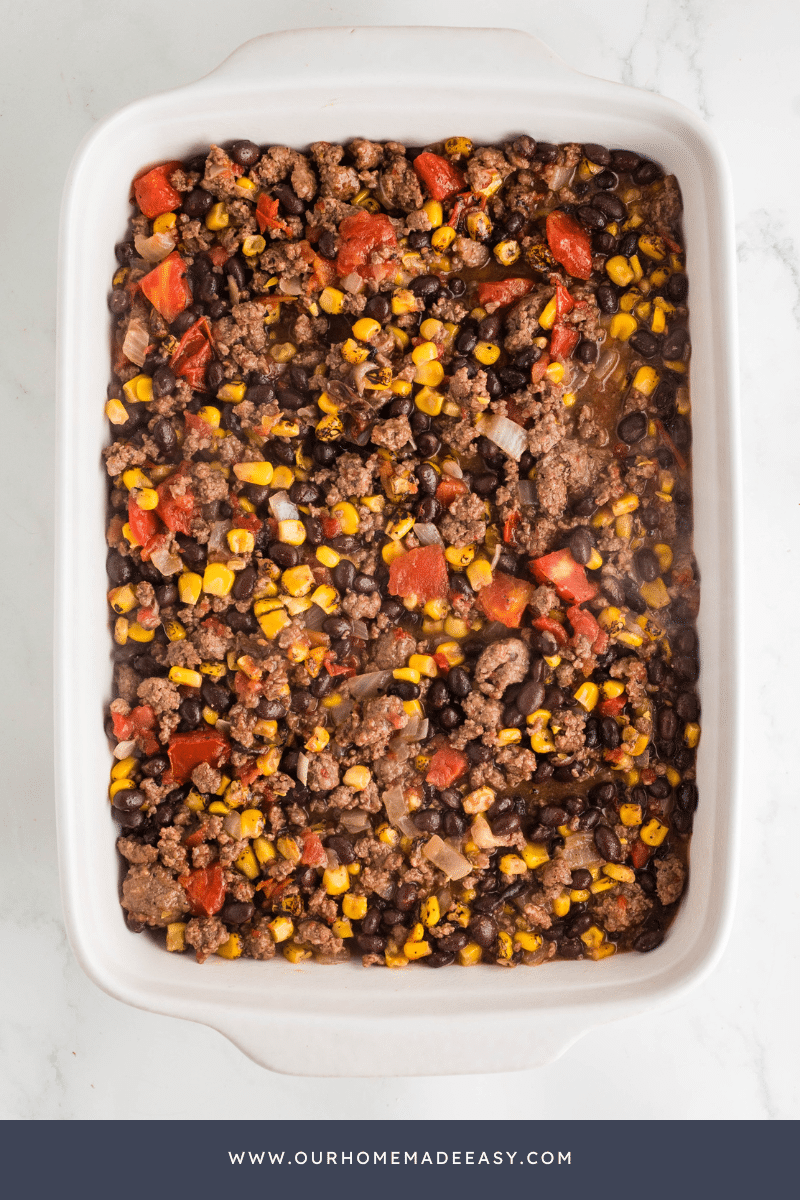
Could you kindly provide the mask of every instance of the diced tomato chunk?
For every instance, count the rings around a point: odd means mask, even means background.
[[[544,352],[538,360],[534,362],[531,368],[531,382],[534,383],[540,382],[544,377],[550,362],[550,353]]]
[[[469,762],[466,755],[460,751],[448,745],[437,750],[431,759],[426,776],[426,782],[437,788],[447,788],[451,786],[468,770]]]
[[[134,732],[134,725],[133,721],[129,715],[125,716],[116,712],[111,712],[114,736],[120,741],[125,741],[130,739]]]
[[[591,642],[592,651],[596,654],[603,653],[608,646],[608,635],[600,628],[593,614],[575,605],[566,609],[566,614],[573,628],[575,636],[584,636]]]
[[[413,165],[417,177],[426,188],[433,199],[441,201],[449,199],[465,188],[466,180],[463,172],[448,160],[431,152],[424,152],[415,158]]]
[[[327,866],[327,853],[318,834],[307,830],[302,833],[303,846],[302,855],[300,861],[302,865],[317,866]]]
[[[506,520],[504,524],[503,535],[503,541],[507,544],[513,544],[514,540],[514,532],[521,519],[519,512],[513,512]]]
[[[620,714],[624,708],[627,702],[627,695],[624,693],[617,697],[609,698],[602,700],[597,708],[601,716],[616,716]]]
[[[565,646],[568,641],[567,633],[564,627],[556,620],[548,616],[539,616],[534,619],[532,623],[534,628],[542,632],[548,632],[555,638],[559,646]]]
[[[204,389],[206,368],[212,356],[211,336],[207,318],[202,317],[187,330],[170,359],[170,366],[176,375],[184,377],[192,388],[199,390]]]
[[[584,567],[576,562],[568,549],[562,549],[531,561],[530,566],[537,580],[542,583],[551,583],[561,598],[576,604],[591,600],[597,593],[597,587],[587,579]]]
[[[448,508],[459,497],[466,494],[468,490],[466,483],[462,480],[449,476],[443,476],[436,489],[435,498],[443,507]]]
[[[489,619],[498,621],[509,627],[520,627],[523,614],[533,595],[534,587],[527,581],[495,571],[492,583],[480,590],[477,597],[477,606]]]
[[[336,263],[336,270],[341,278],[355,271],[365,278],[375,278],[376,267],[368,262],[372,252],[382,247],[395,247],[397,242],[395,230],[386,214],[373,214],[363,211],[341,221],[339,228],[340,243]]]
[[[561,318],[574,309],[575,303],[569,292],[561,283],[557,282],[557,275],[554,279],[556,280],[555,285],[556,309],[557,318]]]
[[[212,767],[217,768],[227,761],[230,753],[229,743],[219,733],[209,729],[173,735],[170,741],[168,751],[173,775],[177,783],[181,784],[188,781],[194,768],[203,763],[209,763]]]
[[[554,211],[549,214],[546,221],[546,234],[549,247],[553,256],[571,276],[585,280],[590,277],[592,270],[592,259],[591,244],[588,232],[571,216],[561,211]]]
[[[446,597],[448,586],[448,573],[442,545],[435,544],[413,549],[392,562],[390,568],[389,591],[392,595],[404,597],[415,596],[422,602]]]
[[[494,282],[486,282],[478,284],[478,299],[481,306],[491,303],[499,307],[505,307],[519,300],[531,291],[533,287],[533,279],[517,277]]]
[[[178,252],[173,251],[140,280],[140,288],[149,301],[167,323],[171,323],[192,303],[192,294],[186,279],[187,265]]]
[[[188,490],[183,493],[173,494],[170,488],[171,481],[175,477],[170,477],[156,488],[159,498],[156,511],[170,530],[188,535],[191,533],[191,522],[195,515],[195,502],[193,494]]]
[[[566,359],[571,356],[580,339],[580,335],[576,329],[557,322],[552,331],[550,346],[550,353],[552,357]]]
[[[168,212],[173,211],[182,204],[182,196],[169,182],[170,175],[183,165],[178,160],[162,164],[139,176],[133,181],[133,190],[136,201],[141,211],[149,220]]]
[[[278,216],[279,202],[277,198],[269,197],[266,193],[262,193],[259,197],[256,210],[256,218],[261,234],[267,229],[274,229],[292,234],[291,226]]]
[[[128,503],[128,522],[130,526],[131,532],[136,540],[141,546],[145,546],[150,539],[158,533],[160,527],[157,515],[154,510],[142,510],[136,503],[134,498],[130,495]]]
[[[225,886],[222,868],[218,862],[210,866],[196,869],[186,875],[180,876],[178,881],[184,888],[193,915],[200,917],[211,917],[223,907],[225,896]]]

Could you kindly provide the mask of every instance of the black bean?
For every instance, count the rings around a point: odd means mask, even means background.
[[[199,700],[194,697],[188,697],[181,702],[178,711],[179,715],[183,723],[191,729],[197,728],[202,721],[202,707]]]
[[[395,907],[402,912],[407,912],[414,906],[417,896],[417,886],[413,883],[401,883],[397,889],[393,902]]]
[[[238,572],[232,588],[232,594],[235,600],[242,601],[248,600],[252,595],[257,578],[257,571],[252,565],[248,565],[242,570]]]
[[[685,300],[688,294],[688,277],[682,273],[675,273],[668,278],[665,287],[665,296],[672,302],[676,304],[682,304]]]
[[[592,874],[586,869],[582,868],[578,868],[572,871],[571,884],[572,888],[578,890],[585,890],[589,888],[592,882]]]
[[[681,681],[692,683],[696,681],[699,675],[699,663],[694,657],[681,655],[674,658],[672,666],[675,673]]]
[[[121,288],[111,290],[108,299],[108,308],[113,315],[119,316],[127,312],[131,304],[131,299],[129,293]]]
[[[601,823],[594,828],[594,842],[599,854],[608,862],[619,863],[624,860],[624,852],[620,840],[611,828]]]
[[[322,340],[331,346],[345,341],[350,337],[351,331],[351,326],[349,320],[342,314],[332,314],[327,317],[327,329],[326,333],[322,335]]]
[[[365,573],[361,573],[356,576],[353,585],[353,590],[358,594],[364,595],[373,593],[378,590],[378,585],[373,577]]]
[[[659,165],[649,160],[641,160],[633,171],[633,179],[636,184],[640,186],[646,186],[663,177],[663,171]]]
[[[469,674],[465,671],[463,667],[457,666],[451,668],[448,672],[446,681],[447,687],[451,694],[459,698],[463,698],[470,694],[472,686]]]
[[[619,254],[627,258],[634,256],[637,252],[638,246],[638,234],[634,231],[625,235],[620,239],[618,248]]]
[[[116,587],[121,586],[133,580],[134,570],[132,559],[123,557],[117,550],[112,548],[108,552],[106,562],[107,575],[112,585]]]
[[[451,965],[455,960],[455,954],[451,952],[446,952],[440,949],[424,957],[422,961],[427,967],[435,969]]]
[[[569,550],[574,560],[581,565],[586,565],[591,559],[595,544],[595,540],[591,531],[584,527],[579,527],[572,531],[569,540]]]
[[[256,634],[259,629],[258,623],[252,611],[248,611],[243,613],[239,612],[235,609],[229,609],[225,615],[225,619],[230,629],[235,632]]]
[[[472,919],[468,926],[472,939],[483,948],[490,948],[497,938],[498,927],[495,921],[487,914],[480,914]]]
[[[439,939],[438,944],[439,949],[448,953],[456,953],[469,943],[469,936],[463,929],[454,931],[454,932]]]
[[[626,215],[626,207],[624,203],[618,195],[608,192],[603,192],[592,197],[592,205],[603,213],[609,220],[618,221],[624,219]]]
[[[602,811],[598,808],[590,807],[578,816],[578,830],[589,830],[597,826],[602,818]]]
[[[201,187],[197,187],[183,197],[182,211],[192,219],[203,219],[209,212],[215,202],[214,197]]]
[[[682,692],[677,698],[675,704],[675,709],[679,717],[686,722],[693,722],[697,721],[700,714],[699,698],[692,692]]]
[[[498,313],[494,313],[480,320],[478,327],[478,334],[480,339],[489,342],[495,342],[498,338],[500,334],[502,326],[502,318]]]
[[[637,952],[646,953],[652,951],[662,944],[664,937],[664,931],[660,929],[655,929],[641,932],[633,942],[633,947]]]
[[[459,837],[465,832],[468,826],[468,819],[459,813],[451,812],[447,812],[444,817],[444,829],[446,837]]]
[[[141,767],[142,772],[146,777],[156,779],[160,778],[170,765],[167,755],[156,755],[143,761]]]
[[[618,295],[612,284],[604,282],[598,286],[596,296],[597,303],[600,311],[606,314],[612,314],[617,312],[619,305]]]
[[[656,726],[659,737],[665,740],[674,740],[678,732],[679,723],[678,718],[673,708],[664,706],[658,710]]]
[[[233,142],[230,149],[230,156],[238,165],[249,168],[255,165],[261,156],[260,148],[252,141],[246,139],[242,139]]]
[[[667,779],[663,776],[659,776],[650,784],[648,784],[646,789],[649,796],[656,800],[666,800],[670,795],[672,789]]]
[[[659,353],[659,340],[655,335],[648,331],[643,329],[638,329],[629,339],[629,343],[633,350],[644,358],[649,359],[653,358]]]
[[[333,568],[332,575],[334,585],[338,590],[343,592],[351,589],[357,573],[355,565],[347,559],[343,559]]]
[[[146,798],[143,792],[136,789],[122,789],[116,792],[112,800],[112,804],[115,809],[121,812],[130,813],[139,810],[144,803]]]
[[[567,922],[565,932],[569,938],[577,938],[589,928],[592,923],[592,918],[589,913],[580,913]]]
[[[609,805],[613,802],[616,796],[616,789],[614,783],[610,781],[606,781],[593,786],[588,793],[588,797],[592,805],[602,807]]]
[[[477,344],[478,340],[477,332],[472,328],[468,328],[461,331],[456,341],[456,350],[459,355],[468,355],[474,350]]]
[[[660,574],[661,569],[659,561],[655,553],[650,548],[642,548],[635,553],[634,560],[637,572],[640,578],[646,582],[653,582]]]
[[[679,327],[671,331],[664,340],[662,351],[662,355],[665,360],[674,360],[681,361],[686,357],[689,346],[689,339],[688,330]]]
[[[691,781],[683,781],[678,786],[676,793],[676,801],[680,809],[691,814],[696,809],[698,802],[698,790],[696,784]]]
[[[342,864],[348,865],[356,861],[355,851],[351,842],[348,838],[340,835],[332,835],[326,839],[326,846],[333,850]]]
[[[204,702],[213,710],[219,712],[227,711],[233,701],[233,697],[228,687],[212,680],[208,677],[204,677],[201,687],[201,696]]]
[[[520,712],[515,704],[508,704],[503,708],[502,719],[502,724],[503,728],[515,728],[520,729],[524,727],[525,723],[525,718]]]
[[[582,146],[583,155],[591,162],[602,167],[608,167],[612,161],[610,152],[605,146],[589,143]]]
[[[602,717],[600,724],[600,738],[605,748],[610,749],[616,749],[620,746],[621,738],[619,728],[613,717]]]
[[[438,296],[442,286],[439,279],[436,275],[428,274],[417,276],[409,285],[409,289],[412,294],[425,300],[426,304],[429,303]]]
[[[575,350],[575,359],[585,366],[592,366],[597,362],[599,351],[598,344],[590,339],[582,338]]]
[[[306,206],[303,200],[300,199],[289,184],[283,183],[274,186],[272,190],[275,197],[277,197],[286,212],[292,215],[298,216],[304,213]]]
[[[546,630],[544,631],[538,631],[534,637],[532,643],[533,648],[537,650],[542,656],[549,657],[557,653],[558,647],[558,643],[553,634]]]
[[[461,724],[462,718],[462,714],[459,709],[448,705],[440,710],[438,718],[440,723],[444,728],[449,730],[457,728]]]
[[[437,833],[441,827],[443,815],[439,810],[433,809],[422,809],[413,814],[413,821],[415,825],[421,832],[432,833]]]
[[[417,410],[411,416],[409,423],[415,435],[428,432],[431,425],[431,417],[427,414]]]
[[[553,829],[566,823],[568,815],[564,808],[557,805],[546,805],[538,812],[538,821],[549,829]]]
[[[535,160],[544,163],[551,163],[557,161],[559,154],[559,148],[557,145],[543,142],[538,142],[533,156]]]
[[[521,820],[519,815],[515,812],[508,812],[500,815],[490,822],[490,827],[493,834],[497,837],[504,837],[510,834],[516,833],[521,827]]]
[[[576,212],[576,216],[581,223],[592,230],[603,230],[608,221],[606,214],[599,208],[592,205],[580,205]]]
[[[620,439],[628,444],[635,444],[642,440],[647,434],[648,421],[646,413],[639,411],[634,411],[625,416],[619,423],[617,431]]]
[[[140,810],[126,812],[114,807],[113,815],[124,828],[129,829],[136,829],[144,825],[146,819],[144,813]]]
[[[584,945],[580,938],[560,937],[557,942],[558,950],[559,954],[564,958],[572,960],[582,959],[585,949]]]
[[[611,151],[611,164],[614,170],[621,172],[628,173],[632,172],[636,167],[640,161],[640,156],[635,152],[623,149],[615,149]]]
[[[235,926],[240,926],[251,920],[255,912],[255,906],[249,902],[231,899],[224,904],[218,915],[225,924]]]
[[[355,940],[362,954],[381,954],[385,950],[386,944],[386,938],[379,936],[368,936],[364,934],[357,934]]]
[[[298,548],[287,543],[282,543],[277,541],[269,544],[268,549],[268,557],[271,559],[279,566],[286,569],[296,566],[300,561],[300,552]]]
[[[420,454],[427,458],[432,458],[437,454],[441,448],[441,440],[434,432],[424,432],[419,434],[416,440],[418,449]]]
[[[612,171],[607,169],[594,176],[592,181],[595,187],[605,191],[609,191],[617,187],[619,181],[617,175]]]

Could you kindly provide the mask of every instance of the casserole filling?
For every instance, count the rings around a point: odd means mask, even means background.
[[[637,153],[591,145],[551,145],[525,137],[482,148],[459,136],[414,152],[395,142],[314,143],[306,153],[244,141],[144,171],[133,182],[134,213],[112,285],[113,379],[108,390],[110,506],[108,567],[116,665],[107,729],[115,745],[110,794],[127,868],[121,898],[131,929],[165,929],[168,951],[336,962],[358,954],[366,965],[530,964],[655,949],[663,939],[686,883],[699,729],[696,566],[692,557],[687,284],[677,181]]]

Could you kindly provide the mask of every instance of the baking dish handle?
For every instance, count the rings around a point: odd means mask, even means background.
[[[282,79],[296,88],[298,80],[311,76],[316,81],[329,77],[342,87],[342,61],[350,61],[360,83],[366,77],[378,76],[384,86],[390,86],[401,48],[413,38],[413,56],[402,56],[403,81],[411,74],[420,76],[428,88],[433,80],[438,84],[473,78],[478,68],[483,79],[493,75],[498,86],[507,86],[510,79],[520,79],[520,72],[535,72],[538,82],[544,80],[553,86],[568,80],[573,93],[579,79],[588,79],[556,55],[544,42],[530,33],[506,29],[481,29],[479,42],[475,37],[476,29],[436,27],[337,27],[275,32],[259,36],[238,47],[202,81],[204,86],[217,82],[223,86],[234,80],[238,87],[250,80],[263,83],[266,74],[271,83]]]

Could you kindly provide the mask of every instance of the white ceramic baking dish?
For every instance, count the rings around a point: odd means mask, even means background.
[[[83,969],[104,991],[133,1006],[205,1023],[225,1034],[257,1062],[281,1072],[309,1075],[405,1075],[500,1071],[547,1063],[590,1028],[678,998],[708,972],[725,943],[734,897],[738,705],[738,507],[733,224],[727,170],[714,136],[692,113],[669,100],[575,73],[532,36],[508,30],[340,28],[280,33],[249,41],[206,78],[187,87],[134,103],[101,123],[81,146],[72,165],[62,210],[58,350],[59,482],[56,591],[58,820],[65,915],[72,944]],[[704,587],[701,614],[703,733],[699,761],[700,804],[694,829],[691,886],[665,944],[654,953],[509,971],[490,968],[398,971],[212,959],[202,967],[128,931],[118,904],[119,868],[107,798],[110,752],[102,729],[110,682],[104,561],[105,482],[100,453],[108,432],[102,410],[109,371],[107,291],[114,266],[113,246],[125,233],[130,178],[142,165],[181,156],[236,136],[301,147],[314,140],[342,141],[358,135],[419,145],[457,133],[490,143],[521,131],[550,142],[576,140],[637,149],[677,174],[683,191],[692,310],[696,548]]]

